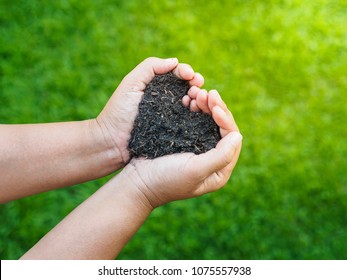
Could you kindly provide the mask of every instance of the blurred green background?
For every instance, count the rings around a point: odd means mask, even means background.
[[[243,150],[237,167],[227,186],[221,191],[191,200],[174,202],[156,210],[120,254],[119,259],[347,259],[347,253],[347,104],[347,1],[287,1],[283,0],[255,1],[249,0],[213,1],[37,1],[0,0],[0,123],[31,123],[81,120],[96,117],[120,81],[133,67],[148,56],[177,57],[183,62],[189,63],[205,77],[205,87],[218,89],[233,113],[244,136]],[[105,178],[96,181],[19,200],[0,206],[0,258],[5,259],[17,259],[80,203],[109,179]]]

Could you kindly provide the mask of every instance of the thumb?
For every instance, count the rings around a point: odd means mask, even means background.
[[[169,72],[173,70],[178,64],[178,58],[173,58],[163,59],[155,57],[151,57],[146,59],[138,65],[127,75],[125,79],[126,79],[127,83],[133,84],[135,82],[141,82],[141,88],[143,85],[143,88],[137,89],[141,91],[144,90],[147,84],[157,75],[164,74]]]
[[[197,155],[194,162],[195,166],[199,166],[200,172],[199,172],[204,178],[222,169],[231,163],[237,149],[240,145],[242,141],[242,136],[239,132],[235,131],[228,134],[218,142],[217,147],[203,154]]]

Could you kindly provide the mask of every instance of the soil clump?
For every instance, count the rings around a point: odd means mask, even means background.
[[[145,89],[143,98],[139,105],[139,111],[135,121],[128,147],[130,154],[130,158],[145,157],[151,159],[170,154],[188,152],[199,154],[204,153],[215,147],[218,142],[221,138],[218,127],[210,115],[202,112],[192,112],[187,108],[182,105],[182,98],[187,92],[190,87],[187,81],[181,80],[171,73],[161,75],[156,75],[154,79],[149,83]]]

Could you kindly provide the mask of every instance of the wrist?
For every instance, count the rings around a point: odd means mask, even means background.
[[[88,122],[89,134],[92,139],[94,147],[99,147],[98,151],[108,167],[109,171],[107,174],[109,174],[121,168],[125,165],[122,155],[121,150],[118,148],[116,139],[112,139],[107,131],[104,122],[97,119],[91,119],[86,122]]]
[[[138,172],[135,166],[130,162],[117,176],[121,186],[125,188],[124,192],[125,192],[127,197],[137,204],[144,212],[148,211],[151,212],[160,205],[159,200],[155,193],[152,190],[152,186],[148,185]]]

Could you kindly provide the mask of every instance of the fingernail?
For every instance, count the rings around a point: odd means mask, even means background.
[[[230,140],[229,140],[232,145],[236,148],[239,146],[242,141],[242,135],[238,132],[232,132],[231,135]]]
[[[221,97],[219,93],[216,89],[212,89],[211,91],[210,89],[210,93],[212,93],[216,94],[219,99],[221,100]]]
[[[220,94],[216,89],[215,92],[216,92],[218,97],[221,102],[223,102],[223,101]]]
[[[177,64],[178,63],[178,59],[176,58],[169,58],[165,60],[170,63]]]

